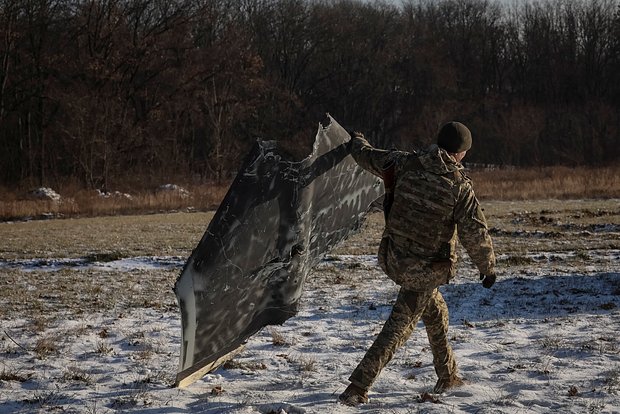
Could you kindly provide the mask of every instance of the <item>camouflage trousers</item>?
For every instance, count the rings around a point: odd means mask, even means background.
[[[383,368],[392,358],[396,350],[405,343],[412,333],[421,318],[426,328],[428,338],[432,351],[435,370],[440,379],[447,379],[456,374],[457,366],[447,335],[448,327],[448,308],[441,294],[437,289],[420,292],[401,289],[396,302],[388,319],[374,342],[350,377],[351,383],[366,390],[370,388]]]

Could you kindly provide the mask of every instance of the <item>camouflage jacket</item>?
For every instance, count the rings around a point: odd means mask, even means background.
[[[455,276],[457,236],[482,274],[494,273],[495,257],[484,214],[474,193],[471,180],[464,175],[462,165],[454,160],[446,151],[433,144],[421,153],[382,150],[372,147],[363,137],[353,137],[350,144],[351,154],[360,166],[383,179],[394,183],[385,190],[393,189],[392,200],[379,251],[379,262],[384,271],[397,283],[410,290],[429,290],[447,282]],[[390,171],[390,178],[386,177],[386,171]]]

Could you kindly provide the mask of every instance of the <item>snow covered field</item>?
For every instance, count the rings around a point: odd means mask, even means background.
[[[483,289],[469,259],[463,258],[456,283],[440,288],[450,308],[451,339],[466,386],[441,395],[431,394],[436,380],[422,324],[386,368],[370,393],[371,403],[354,409],[337,404],[337,398],[348,383],[347,379],[387,317],[398,290],[378,269],[374,254],[381,227],[381,214],[372,214],[365,229],[324,260],[308,278],[299,314],[281,326],[267,327],[250,339],[241,353],[223,367],[185,389],[171,388],[178,364],[181,322],[171,288],[188,254],[208,224],[191,214],[153,217],[138,234],[152,238],[164,225],[191,233],[194,241],[181,246],[166,242],[126,240],[123,231],[108,239],[119,249],[117,255],[88,255],[82,241],[73,245],[63,239],[82,240],[68,232],[60,243],[50,226],[76,226],[76,232],[87,224],[90,232],[111,231],[114,218],[85,222],[63,221],[0,224],[0,373],[0,413],[62,412],[67,413],[141,412],[146,413],[527,413],[620,413],[620,200],[601,201],[485,202],[499,259],[499,282],[490,290]],[[144,252],[118,248],[118,246],[150,245]],[[21,253],[20,243],[34,247]]]

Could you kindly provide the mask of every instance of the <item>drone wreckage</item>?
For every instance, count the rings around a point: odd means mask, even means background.
[[[371,204],[383,194],[383,186],[378,178],[360,168],[348,153],[346,145],[350,135],[329,115],[329,125],[319,127],[311,155],[300,162],[290,161],[278,151],[275,141],[258,141],[251,150],[198,245],[187,261],[174,287],[181,311],[182,337],[179,371],[176,378],[176,386],[185,387],[215,369],[238,353],[246,340],[264,326],[283,323],[295,314],[307,275],[331,249],[358,230]]]

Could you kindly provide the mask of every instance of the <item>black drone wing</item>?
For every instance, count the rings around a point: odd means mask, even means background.
[[[382,195],[383,189],[379,179],[359,168],[344,146],[350,135],[331,117],[329,125],[319,127],[312,154],[300,162],[293,162],[280,155],[274,141],[257,142],[249,154],[197,247],[189,258],[175,285],[182,316],[182,343],[177,386],[184,386],[198,379],[232,357],[249,337],[266,325],[281,324],[295,314],[306,276],[315,265],[334,247],[359,227],[372,202]]]

